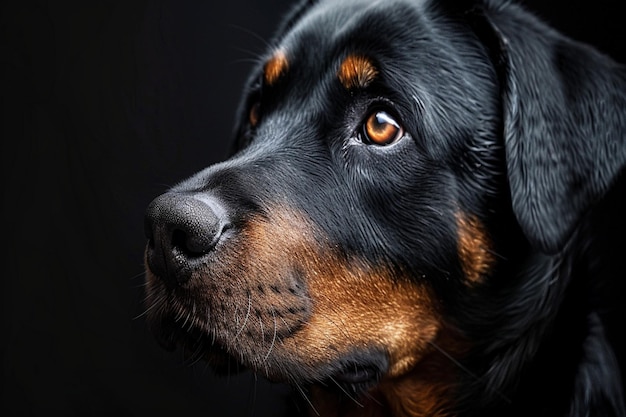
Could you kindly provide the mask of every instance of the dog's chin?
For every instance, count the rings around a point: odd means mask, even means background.
[[[238,361],[222,346],[211,336],[199,329],[192,328],[186,330],[180,327],[176,326],[173,320],[161,320],[158,324],[152,323],[151,330],[158,344],[165,350],[170,352],[181,351],[186,361],[193,363],[198,362],[206,363],[217,375],[231,375],[242,371],[246,369],[245,365]]]
[[[194,328],[184,329],[173,320],[161,320],[157,323],[152,323],[151,330],[160,346],[167,351],[182,351],[186,360],[193,363],[202,362],[208,365],[216,375],[231,375],[246,370],[260,373],[273,382],[291,383],[300,386],[316,384],[325,390],[339,394],[358,395],[376,386],[388,369],[388,357],[382,350],[356,351],[352,353],[319,365],[318,369],[308,371],[316,375],[314,382],[297,370],[303,368],[294,362],[289,366],[282,366],[277,369],[257,369],[244,363],[245,358],[236,359],[236,354],[229,353],[225,347],[221,345],[218,339],[199,329]]]

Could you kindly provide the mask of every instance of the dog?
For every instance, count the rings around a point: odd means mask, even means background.
[[[301,1],[284,19],[270,48],[251,74],[240,108],[231,157],[183,181],[152,201],[146,211],[147,324],[166,348],[180,347],[208,361],[217,373],[245,367],[271,380],[291,383],[303,414],[325,416],[625,416],[623,385],[625,308],[621,299],[626,278],[626,173],[626,72],[619,64],[592,48],[563,36],[519,5],[508,1],[390,0]]]

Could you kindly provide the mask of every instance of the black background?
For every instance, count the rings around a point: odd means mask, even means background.
[[[1,278],[2,316],[0,332],[2,359],[0,415],[120,416],[167,415],[250,416],[275,415],[272,410],[285,389],[247,374],[216,379],[203,364],[190,365],[181,354],[163,352],[148,333],[142,314],[143,250],[143,211],[151,199],[181,179],[225,157],[239,94],[252,61],[263,51],[276,23],[288,9],[289,0],[229,0],[225,3],[172,0],[146,1],[14,1],[0,7],[0,45],[2,118],[1,131]],[[593,44],[619,61],[626,62],[624,26],[617,9],[619,1],[536,1],[526,3],[546,20],[573,37]]]

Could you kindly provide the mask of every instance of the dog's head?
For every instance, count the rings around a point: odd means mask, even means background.
[[[498,7],[470,4],[461,7],[435,1],[348,1],[308,2],[296,8],[286,20],[271,49],[253,73],[241,109],[233,156],[177,185],[151,203],[146,218],[149,243],[146,251],[148,310],[151,325],[165,344],[181,344],[211,360],[217,368],[232,360],[276,380],[338,388],[349,395],[370,389],[370,401],[395,410],[443,410],[454,405],[451,399],[463,372],[457,361],[475,355],[477,323],[488,323],[493,335],[528,312],[523,310],[504,316],[498,310],[519,281],[512,278],[528,257],[561,251],[590,203],[604,192],[624,160],[624,146],[616,141],[622,118],[611,114],[622,93],[611,95],[610,80],[602,71],[611,64],[599,55],[561,37],[514,6]]]

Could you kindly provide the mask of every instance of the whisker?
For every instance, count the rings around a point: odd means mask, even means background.
[[[149,282],[145,281],[138,284],[132,286],[131,288],[136,289],[145,288],[149,286],[150,284]],[[131,280],[139,278],[140,277],[133,277],[135,278],[131,278]]]
[[[254,63],[262,63],[261,56],[260,58],[259,53],[260,52],[249,49],[242,48],[240,47],[236,47],[235,50],[246,54],[249,55],[249,59],[254,60]]]
[[[196,304],[195,299],[192,303],[192,310],[190,314],[189,313],[189,318],[191,319],[189,322],[189,330],[192,330],[194,323],[196,320],[197,315],[196,312]]]
[[[308,404],[311,408],[315,415],[320,416],[320,414],[314,406],[302,388],[299,384],[296,383],[294,384],[296,388],[302,396],[303,398]]]
[[[329,296],[324,296],[330,301],[329,303],[334,313],[337,313],[336,316],[339,317],[339,323],[337,323],[326,314],[322,312],[317,312],[341,332],[343,337],[347,340],[353,342],[353,339],[345,329],[348,327],[342,317],[347,316],[342,314],[341,315],[342,311],[339,304],[333,303]]]
[[[211,328],[210,311],[210,307],[207,305],[205,308],[205,315],[206,317],[204,322],[204,326],[203,326],[207,332],[211,332]]]
[[[291,333],[291,328],[288,324],[283,317],[280,317],[281,320],[285,326],[288,332]]]
[[[128,278],[131,281],[135,280],[139,278],[144,278],[146,274],[146,273],[145,269],[144,271],[140,272],[135,275]],[[147,284],[147,282],[142,282],[142,283],[137,286],[146,286]]]
[[[251,36],[262,43],[265,48],[271,48],[270,44],[267,40],[257,33],[253,31],[248,28],[238,25],[234,24],[230,24],[229,26],[234,29],[236,29]]]
[[[184,320],[182,325],[181,326],[182,329],[185,329],[187,323],[190,317],[190,315],[187,311],[186,313],[183,313],[184,317]]]
[[[257,396],[258,377],[255,371],[253,374],[253,379],[251,380],[252,386],[250,389],[252,393],[249,393],[249,414],[250,416],[254,415],[254,409],[256,404]]]
[[[195,349],[191,354],[190,357],[190,361],[192,361],[188,364],[189,368],[200,362],[203,358],[202,352],[204,349],[204,344],[202,339],[202,335],[196,341],[197,345]]]
[[[241,58],[229,61],[229,65],[233,65],[234,66],[240,64],[244,64],[253,66],[258,64],[262,61],[260,59],[252,58]]]
[[[265,341],[265,335],[263,325],[262,318],[260,317],[258,317],[259,319],[261,333],[262,339],[263,344]]]
[[[277,332],[277,325],[275,313],[273,310],[272,313],[274,321],[274,332],[270,347],[264,359],[263,358],[263,362],[267,361],[273,349],[276,340]]]
[[[360,402],[353,396],[331,376],[329,378],[346,396],[358,406],[362,408],[365,406]]]
[[[362,395],[367,398],[376,404],[382,407],[383,406],[382,402],[370,393],[370,392],[367,391]]]
[[[234,337],[233,341],[237,340],[238,337],[244,329],[246,325],[250,315],[251,309],[251,294],[248,294],[248,306],[246,315],[244,319],[244,321],[241,327],[237,332]]]
[[[431,341],[428,341],[429,344],[448,359],[456,366],[475,380],[477,381],[481,381],[481,378],[473,372],[468,368],[462,364],[443,349],[435,343]],[[512,401],[505,395],[497,390],[493,389],[493,392],[499,396],[505,401],[510,403]]]
[[[160,295],[153,301],[149,307],[144,310],[144,311],[133,318],[132,320],[137,320],[147,315],[149,312],[158,307],[162,307],[165,301],[165,297],[162,295]],[[147,296],[145,301],[147,301],[149,297],[148,298]]]
[[[462,364],[443,349],[435,343],[431,341],[428,341],[429,344],[442,354],[454,364],[462,370],[473,378],[477,380],[481,379],[474,373],[472,371]]]

